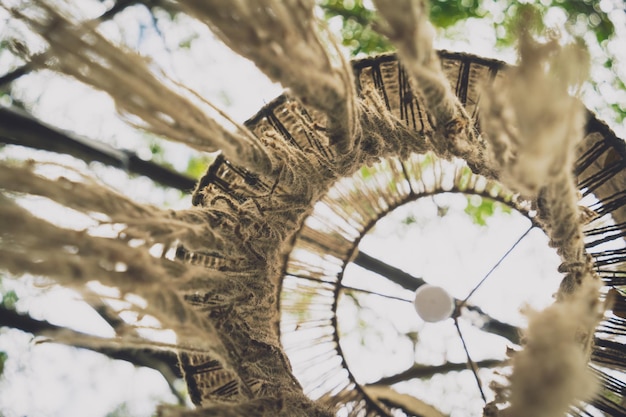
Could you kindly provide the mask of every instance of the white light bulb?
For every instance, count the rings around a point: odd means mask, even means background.
[[[414,306],[419,316],[426,322],[437,322],[442,321],[450,317],[454,310],[454,300],[447,291],[440,287],[428,284],[423,284],[416,290],[415,295]]]

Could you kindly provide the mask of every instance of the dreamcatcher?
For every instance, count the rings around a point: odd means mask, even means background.
[[[467,314],[474,326],[497,337],[478,340],[474,352],[480,352],[481,344],[499,344],[501,351],[520,345],[520,328],[486,314],[482,305],[472,304],[471,295],[490,279],[506,279],[511,277],[491,278],[492,273],[526,239],[549,250],[547,240],[532,234],[543,235],[533,202],[525,201],[495,181],[473,173],[462,160],[444,161],[429,153],[385,159],[337,182],[318,202],[299,230],[284,265],[278,307],[281,312],[281,336],[283,345],[306,392],[325,403],[339,408],[339,415],[397,415],[436,416],[445,414],[429,405],[429,386],[411,385],[410,380],[422,381],[465,370],[460,383],[452,379],[445,380],[455,386],[469,383],[477,387],[471,400],[480,403],[489,387],[481,379],[482,370],[506,365],[504,358],[473,361],[458,323]],[[370,362],[359,360],[359,347],[348,353],[342,341],[341,323],[350,318],[340,315],[358,315],[362,305],[342,309],[342,300],[360,293],[379,299],[374,308],[383,310],[399,303],[395,321],[416,321],[411,294],[427,282],[381,260],[384,254],[361,252],[359,243],[379,221],[399,207],[446,194],[459,194],[497,202],[526,220],[517,223],[507,246],[498,245],[501,255],[484,267],[484,274],[462,298],[454,300],[454,308],[442,317],[452,323],[467,355],[464,362],[433,365],[420,364],[419,359],[396,373],[366,384],[359,368],[377,367]],[[592,115],[588,114],[585,142],[580,145],[575,169],[582,202],[589,215],[585,220],[586,249],[594,258],[594,265],[605,285],[605,293],[614,297],[614,305],[596,332],[591,367],[605,387],[591,403],[592,408],[576,407],[570,411],[577,415],[595,415],[594,408],[615,416],[625,411],[621,399],[625,386],[621,379],[623,346],[619,338],[624,325],[622,315],[624,297],[618,288],[623,285],[624,273],[619,269],[624,259],[624,202],[625,148],[623,142]],[[353,62],[359,86],[373,85],[380,93],[391,112],[413,129],[428,129],[426,112],[411,92],[406,75],[394,55]],[[477,84],[498,76],[503,63],[468,55],[441,52],[440,56],[445,72],[468,113],[475,115],[479,112]],[[282,96],[262,109],[248,124],[253,131],[265,123],[294,146],[324,149],[324,145],[315,141],[284,115],[290,98]],[[201,186],[232,186],[254,183],[253,177],[219,159],[202,181]],[[393,362],[394,349],[382,349],[378,357],[366,356],[371,361],[378,361],[381,369]],[[421,206],[413,212],[429,220],[428,207]],[[424,261],[418,254],[412,254],[415,262]],[[365,324],[364,332],[377,330]],[[461,397],[462,405],[467,406],[468,397]],[[511,308],[522,308],[523,299]],[[356,266],[366,271],[350,272]],[[521,262],[540,262],[531,258]],[[556,283],[563,275],[556,273]],[[451,401],[445,397],[440,404]]]
[[[430,400],[438,382],[452,376],[472,392],[463,400],[481,407],[494,396],[485,380],[485,368],[505,372],[503,357],[476,356],[491,342],[500,352],[534,345],[521,340],[517,324],[500,315],[477,294],[493,283],[508,284],[498,269],[523,245],[552,245],[562,258],[559,295],[565,299],[590,274],[602,278],[602,297],[610,299],[612,307],[592,336],[583,328],[565,347],[592,346],[591,368],[603,387],[589,403],[570,406],[572,415],[624,414],[623,358],[625,261],[625,144],[589,113],[574,169],[583,209],[573,214],[568,188],[542,190],[536,198],[525,200],[495,179],[519,158],[500,137],[492,136],[493,156],[480,133],[494,127],[481,115],[486,105],[480,88],[508,78],[502,63],[467,55],[433,51],[421,3],[401,2],[380,9],[387,24],[380,28],[398,46],[404,67],[393,54],[347,63],[329,55],[316,33],[311,4],[268,2],[256,8],[240,4],[187,1],[176,6],[211,27],[227,44],[292,90],[268,104],[243,126],[228,131],[207,114],[213,106],[166,77],[156,77],[149,66],[134,54],[121,51],[92,29],[93,23],[77,26],[44,1],[35,14],[11,9],[47,41],[51,49],[38,62],[110,93],[121,112],[137,116],[147,130],[206,151],[223,150],[199,183],[192,199],[198,209],[176,212],[140,207],[112,193],[96,192],[78,182],[43,180],[28,167],[6,168],[5,191],[43,195],[85,212],[103,210],[113,224],[127,225],[113,238],[67,233],[36,219],[2,196],[3,231],[15,245],[4,249],[3,266],[12,271],[46,274],[67,285],[77,286],[86,271],[98,275],[103,282],[139,294],[147,300],[145,310],[178,331],[176,351],[193,401],[212,415],[298,415],[438,416],[451,410]],[[369,235],[398,210],[408,224],[446,223],[483,207],[510,214],[519,230],[480,266],[481,274],[449,284],[405,270],[367,246]],[[438,363],[422,354],[421,341],[428,341],[428,329],[402,324],[419,321],[413,310],[454,342],[441,342],[452,360]],[[354,317],[362,319],[356,327],[377,333],[376,314],[389,316],[399,346],[384,346],[390,332],[354,344]],[[176,260],[153,261],[147,250],[157,242],[176,249]],[[490,113],[497,122],[507,119],[507,108],[491,96]],[[49,239],[32,240],[13,226],[20,221]],[[576,252],[581,246],[569,239],[583,223],[586,254]],[[596,317],[598,305],[589,303],[574,313]],[[547,173],[563,172],[569,161],[556,158],[559,167],[548,166]],[[107,267],[99,259],[122,259],[124,268]],[[528,191],[538,184],[517,175],[518,185]],[[39,249],[37,260],[20,248]],[[383,355],[372,355],[371,346],[382,346]],[[554,196],[565,192],[563,208]],[[499,413],[490,403],[484,414]],[[538,374],[551,371],[544,361]],[[534,407],[525,397],[518,406]],[[164,408],[163,414],[187,413]],[[537,401],[542,408],[552,401]]]

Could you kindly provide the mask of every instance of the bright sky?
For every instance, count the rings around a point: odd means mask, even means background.
[[[399,207],[377,222],[358,245],[360,251],[434,285],[442,287],[457,300],[463,300],[511,248],[510,253],[469,299],[469,303],[480,307],[493,318],[522,328],[526,322],[519,310],[524,305],[540,310],[550,304],[562,277],[556,272],[559,260],[554,250],[548,248],[546,236],[537,228],[526,234],[531,224],[526,216],[513,209],[504,210],[500,204],[482,227],[466,214],[468,196],[455,193],[442,193],[431,197],[426,196]],[[426,323],[417,316],[412,303],[414,293],[381,276],[350,262],[340,284],[351,289],[341,291],[337,311],[340,345],[349,368],[358,383],[369,384],[404,371],[417,363],[428,366],[467,362],[467,357],[451,318],[438,323]],[[315,353],[308,348],[315,340],[299,345],[297,340],[311,336],[309,322],[314,323],[327,316],[331,303],[322,294],[308,296],[303,289],[327,287],[305,280],[307,264],[328,270],[325,280],[333,283],[336,270],[330,262],[324,267],[312,244],[297,245],[288,272],[287,296],[282,305],[288,321],[281,328],[288,354],[293,358],[296,375],[302,377],[305,390],[316,396],[325,394],[315,378],[316,367],[306,366]],[[435,375],[431,380],[411,380],[394,386],[396,390],[414,395],[453,416],[481,416],[483,404],[472,373],[465,371]],[[353,213],[347,222],[336,214],[339,207],[347,207],[343,197],[351,188],[344,179],[329,194],[329,199],[317,204],[307,224],[312,228],[321,228],[328,236],[358,236],[358,229],[371,221]],[[458,322],[473,360],[503,360],[511,343],[501,337],[477,330],[482,320],[475,314],[464,311]],[[440,160],[437,164],[421,165],[420,178],[432,187],[437,177],[434,172],[451,172],[456,166]],[[372,195],[387,195],[385,182],[375,178],[376,174],[364,177],[359,172],[357,184],[366,184]],[[307,302],[311,304],[311,314],[291,313],[291,306]],[[491,370],[480,371],[484,389],[495,378]],[[371,172],[379,172],[380,178],[392,178],[384,163]],[[363,214],[375,208],[363,199]],[[299,288],[303,295],[291,296],[292,288]],[[474,196],[469,201],[480,206],[480,197]],[[397,183],[398,190],[409,185]],[[487,389],[488,400],[493,399]],[[320,329],[319,338],[325,333]]]
[[[3,330],[0,334],[0,350],[9,353],[4,376],[0,383],[0,411],[6,417],[35,416],[101,417],[119,407],[126,407],[129,416],[150,416],[158,402],[175,400],[163,379],[154,371],[134,368],[126,362],[112,362],[94,353],[46,343],[38,344],[29,336],[17,331]],[[249,62],[232,53],[212,36],[204,26],[180,15],[174,22],[159,18],[159,32],[155,28],[149,14],[143,7],[132,7],[113,21],[101,25],[104,32],[149,56],[173,78],[180,80],[226,111],[238,121],[243,121],[280,93],[281,88],[268,80]],[[513,242],[523,231],[523,220],[510,220],[511,215],[495,215],[487,229],[467,224],[467,218],[452,210],[445,222],[440,218],[431,218],[428,224],[419,225],[419,232],[390,236],[382,224],[362,244],[369,252],[382,254],[385,261],[413,273],[438,282],[460,298],[463,293],[456,284],[459,275],[468,276],[470,282],[484,273],[484,264],[471,261],[498,254],[488,242]],[[148,152],[149,139],[123,123],[116,115],[112,102],[105,96],[65,78],[43,71],[26,76],[14,84],[14,95],[30,106],[36,116],[56,126],[124,148],[133,149],[140,153]],[[18,282],[3,279],[2,290],[15,289],[20,297],[18,309],[61,325],[104,336],[111,334],[111,329],[71,292],[52,289],[33,288],[34,279],[28,278]],[[121,171],[96,165],[89,167],[101,180],[141,201],[163,206],[184,207],[189,205],[189,198],[182,198],[178,192],[165,192],[141,178],[129,179]],[[437,47],[492,56],[514,62],[514,52],[494,50],[495,39],[490,21],[469,21],[466,26],[451,29],[449,34],[472,33],[471,38],[457,36],[453,42],[441,36],[436,41]],[[476,293],[475,303],[502,303],[493,310],[507,319],[520,320],[517,312],[503,308],[520,301],[492,296],[503,293],[504,280],[494,276],[489,283],[494,288]],[[545,247],[545,237],[538,235],[529,237],[518,255],[522,257],[546,256],[545,264],[552,270],[554,260],[550,253],[536,253],[535,244]],[[183,146],[165,144],[169,162],[178,170],[185,170],[191,151]],[[610,46],[622,57],[621,76],[626,79],[626,60],[619,45],[626,36],[625,13],[615,13],[617,38]],[[10,37],[23,32],[23,28],[13,22],[0,9],[0,37]],[[8,147],[0,153],[0,158],[44,158],[58,160],[40,152],[26,152],[14,147]],[[449,263],[448,241],[433,239],[434,235],[447,236],[455,233],[465,239],[454,244],[458,263]],[[436,335],[432,340],[447,336],[434,325],[425,325],[416,318],[406,328]],[[513,270],[510,265],[502,268],[502,274],[533,275],[544,281],[543,269],[528,265],[529,270]],[[87,16],[96,16],[104,10],[102,3],[91,0],[78,2]],[[32,205],[56,218],[63,218],[62,212],[41,201],[30,201]],[[0,74],[5,74],[16,62],[7,52],[0,52]],[[407,315],[406,308],[390,304],[384,307],[393,321],[399,315]],[[408,262],[415,255],[400,248],[424,248],[424,263]],[[601,105],[601,98],[589,92],[584,98],[593,109]],[[366,380],[380,376],[383,370],[373,367],[359,377]],[[541,285],[542,304],[555,285],[551,280],[547,287]],[[84,164],[67,158],[62,161],[80,169],[86,169]],[[602,95],[619,94],[626,103],[625,93],[603,88]],[[401,210],[429,210],[418,202]],[[556,11],[549,16],[557,24],[562,24],[563,16]],[[498,20],[498,2],[492,1],[487,3]],[[372,359],[355,345],[354,350],[366,360]],[[622,137],[626,136],[624,127],[612,126]],[[600,80],[607,75],[600,69],[593,76]],[[449,356],[461,361],[458,351],[450,351]],[[407,214],[397,212],[384,221],[395,222],[393,217]],[[601,7],[608,7],[610,0],[602,0]],[[533,299],[533,294],[522,294],[525,299]],[[180,44],[188,44],[189,48],[179,49]],[[396,363],[399,370],[406,364]],[[393,246],[395,250],[381,250]]]
[[[379,222],[358,247],[366,253],[374,254],[382,260],[430,283],[444,288],[456,299],[464,299],[489,270],[530,226],[530,222],[516,210],[509,213],[499,211],[487,220],[487,226],[476,225],[464,211],[468,199],[462,194],[443,194],[436,197],[436,204],[429,198],[423,198],[399,208]],[[360,303],[371,310],[352,315],[346,312],[340,315],[340,327],[345,334],[343,343],[348,363],[355,372],[357,380],[372,382],[410,367],[413,359],[426,364],[439,365],[447,362],[464,363],[467,359],[451,318],[439,323],[425,323],[415,313],[411,304],[369,295],[359,297]],[[560,259],[547,245],[547,237],[539,230],[534,230],[520,243],[469,300],[494,318],[518,326],[523,326],[525,321],[519,309],[527,303],[540,310],[549,305],[561,279],[556,270]],[[402,391],[415,393],[452,416],[465,417],[482,415],[482,402],[471,372],[442,374],[429,381],[413,381],[402,384]],[[465,312],[459,322],[474,361],[506,358],[506,348],[512,344],[501,337],[489,335],[476,329],[471,313]],[[344,277],[346,285],[360,288],[367,284],[372,290],[412,300],[413,294],[406,290],[401,290],[353,264]],[[386,329],[383,343],[360,344],[360,339],[369,327],[359,328],[359,320],[370,324],[369,328]],[[416,331],[420,339],[414,347],[403,334]],[[489,370],[481,372],[485,387],[495,376]],[[419,221],[406,227],[402,220],[411,215]],[[449,208],[444,216],[438,216],[437,206]],[[350,298],[345,297],[339,305],[354,304]],[[380,361],[381,357],[402,359]]]

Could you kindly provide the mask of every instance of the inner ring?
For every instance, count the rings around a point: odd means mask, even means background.
[[[368,380],[360,375],[341,339],[337,310],[339,301],[346,291],[346,271],[360,255],[359,244],[380,219],[407,203],[444,194],[469,195],[496,201],[518,212],[533,222],[531,207],[525,201],[519,201],[499,184],[474,174],[460,161],[442,161],[429,154],[412,156],[409,160],[387,159],[372,167],[364,168],[353,177],[338,182],[316,206],[312,215],[306,220],[287,263],[281,296],[281,333],[283,345],[306,392],[313,398],[318,399],[352,390],[350,407],[358,407],[359,402],[365,401],[382,415],[390,415],[390,411],[369,395],[366,387]],[[311,366],[311,358],[317,358],[319,366]],[[411,301],[412,293],[401,297]]]

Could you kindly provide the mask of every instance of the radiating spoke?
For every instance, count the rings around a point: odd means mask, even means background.
[[[356,291],[358,292],[365,293],[382,297],[395,300],[411,303],[413,302],[412,300],[404,298],[394,296],[386,294],[379,293],[364,289],[353,287],[342,285],[341,287],[346,290]]]
[[[487,273],[481,280],[470,292],[462,301],[459,306],[464,306],[468,300],[481,286],[491,275],[498,267],[510,254],[521,242],[529,233],[535,226],[533,223],[517,240],[502,256],[496,263]]]
[[[454,322],[457,332],[460,338],[467,357],[467,362],[474,376],[482,398],[485,403],[487,402],[486,397],[483,391],[481,382],[478,374],[478,370],[475,362],[471,358],[465,341],[459,326],[457,317],[455,317]]]

